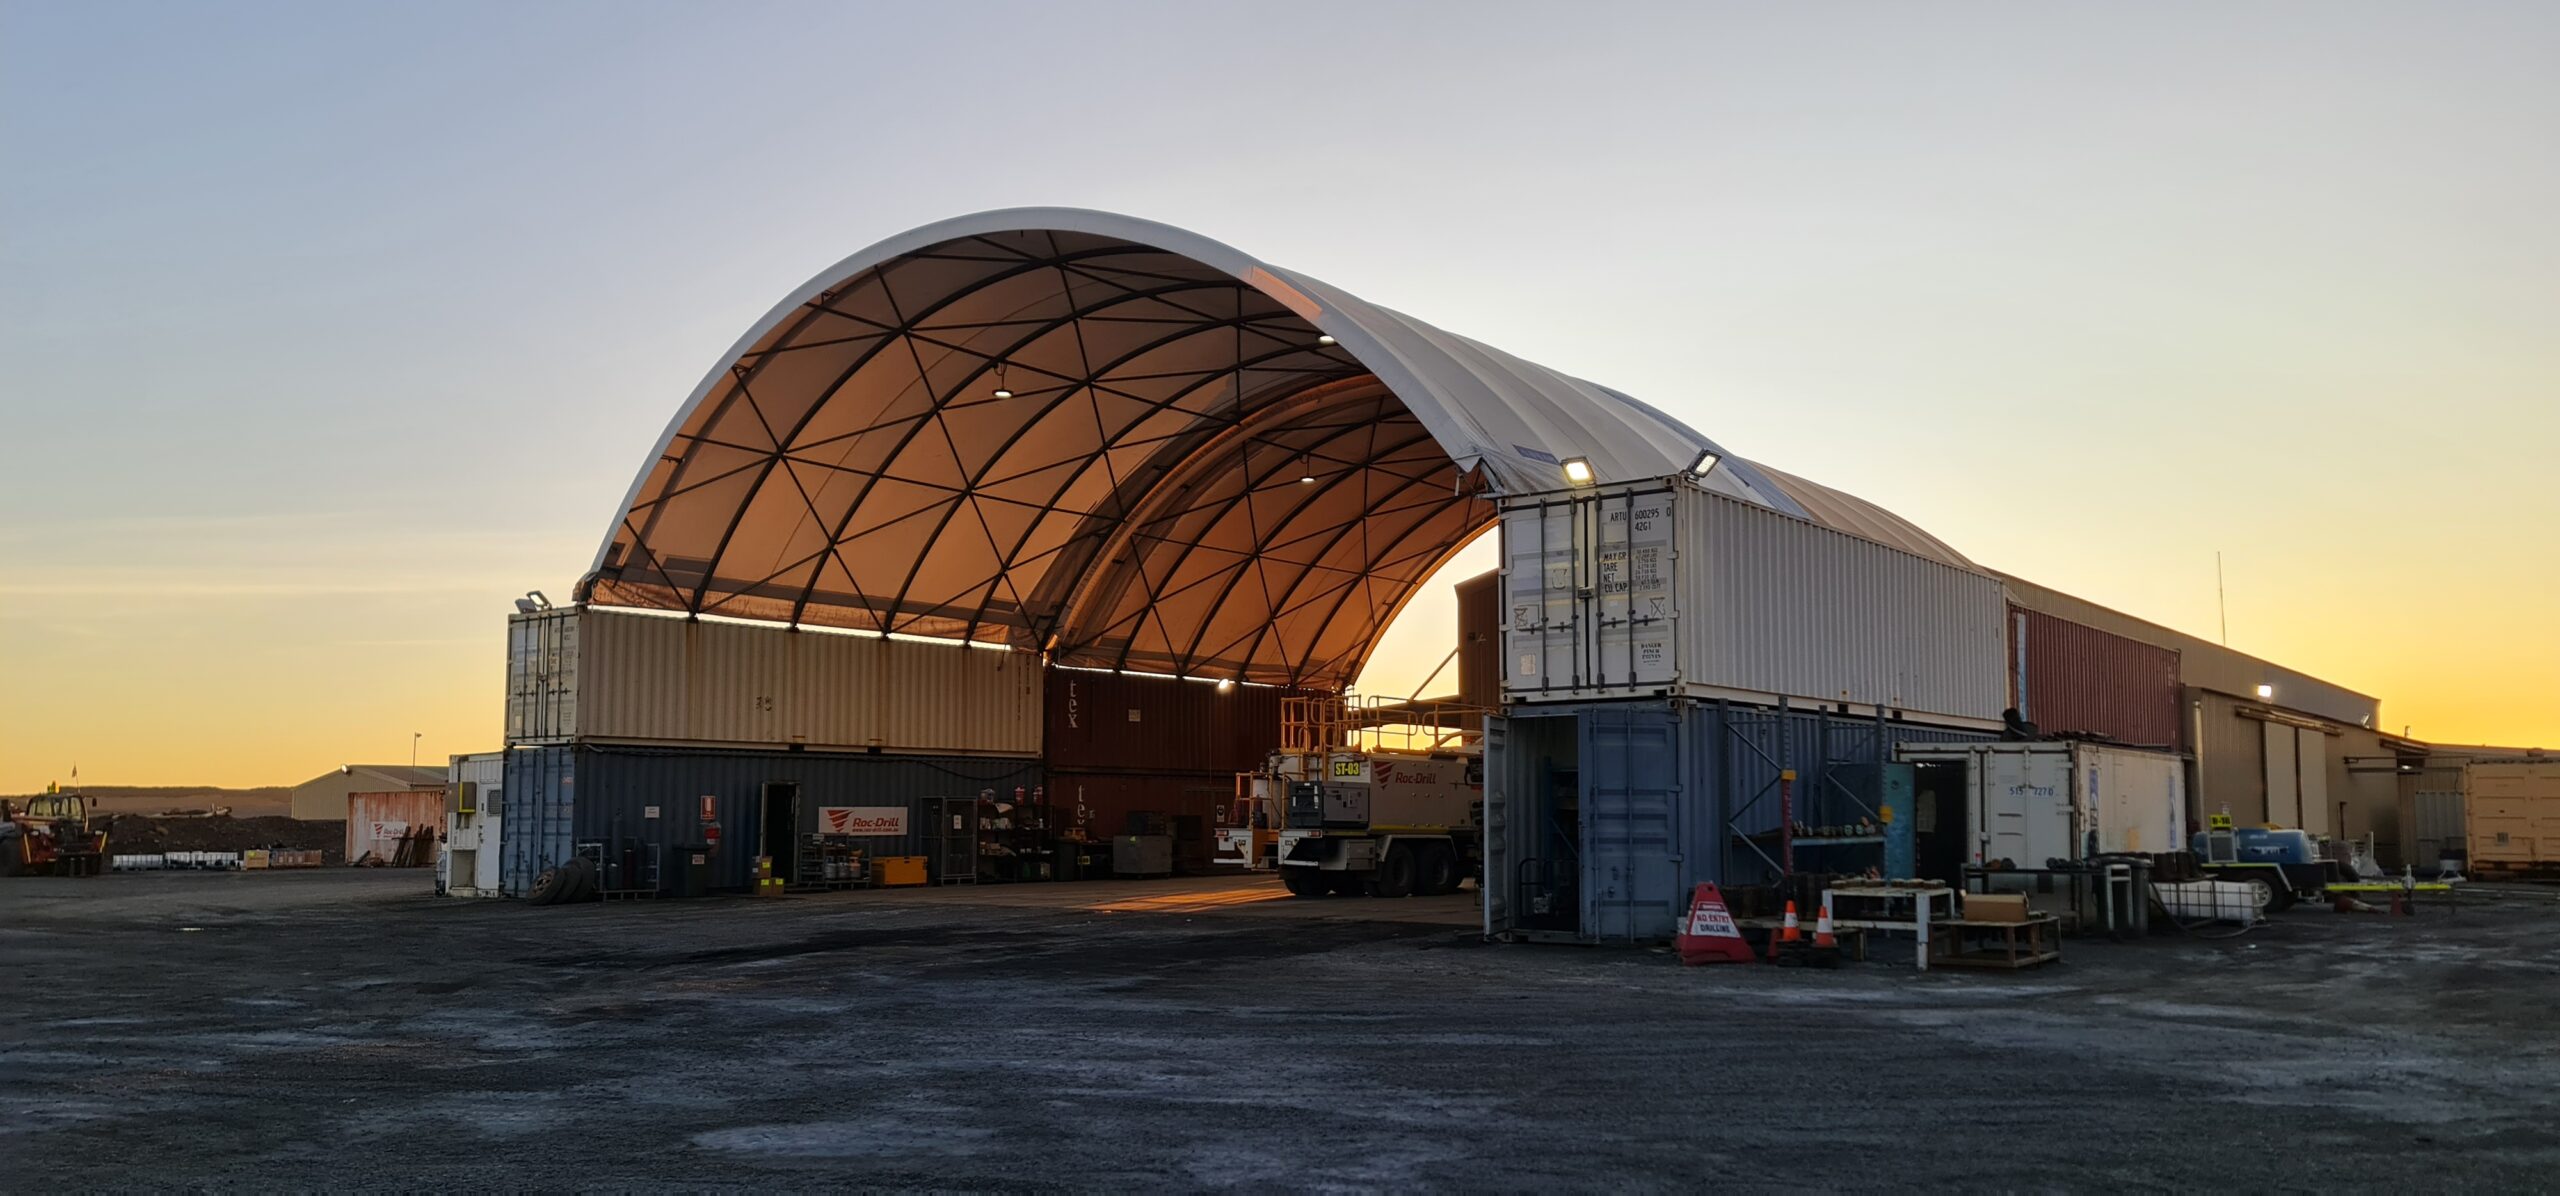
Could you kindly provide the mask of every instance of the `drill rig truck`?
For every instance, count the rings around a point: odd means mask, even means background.
[[[1389,703],[1361,707],[1348,698],[1327,695],[1284,700],[1283,746],[1240,789],[1269,796],[1278,833],[1274,859],[1288,892],[1304,899],[1330,894],[1393,897],[1452,893],[1467,879],[1481,880],[1482,711],[1446,703]]]

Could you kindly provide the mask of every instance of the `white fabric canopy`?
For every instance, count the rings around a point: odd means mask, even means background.
[[[1453,335],[1185,231],[1108,213],[1021,208],[947,220],[880,242],[820,274],[751,328],[671,421],[580,588],[588,601],[989,642],[1046,652],[1062,663],[1294,684],[1345,684],[1418,583],[1493,519],[1489,495],[1563,489],[1566,461],[1581,458],[1602,482],[1666,477],[1712,450],[1723,459],[1705,483],[1725,493],[1958,563],[1951,550],[1877,507],[1737,458],[1677,421],[1626,396]]]

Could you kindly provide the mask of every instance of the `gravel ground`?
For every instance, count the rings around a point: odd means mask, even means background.
[[[1201,1186],[1471,1189],[2548,1189],[2560,1169],[2560,1044],[2550,1000],[2560,979],[2560,907],[2546,893],[2402,919],[2302,911],[2238,940],[2071,943],[2066,964],[2022,974],[1679,967],[1665,952],[1486,946],[1453,925],[1371,921],[1397,902],[1262,903],[1219,912],[1102,913],[1054,885],[1043,909],[889,894],[550,909],[422,896],[421,874],[339,871],[295,874],[146,874],[1,886],[0,1146],[11,1189],[144,1187],[1152,1189]]]

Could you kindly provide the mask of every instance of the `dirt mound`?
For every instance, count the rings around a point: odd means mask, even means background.
[[[147,854],[174,851],[242,851],[254,849],[320,850],[329,865],[344,864],[345,821],[341,820],[301,820],[278,816],[241,818],[221,817],[162,818],[122,813],[105,822],[111,854]]]

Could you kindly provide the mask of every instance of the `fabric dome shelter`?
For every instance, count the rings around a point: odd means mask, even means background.
[[[1059,664],[1328,687],[1345,686],[1418,584],[1494,519],[1491,496],[1562,489],[1577,457],[1603,482],[1670,476],[1712,451],[1721,459],[1703,483],[1724,493],[1962,564],[1950,549],[1876,506],[1737,458],[1673,418],[1617,392],[1514,358],[1179,229],[1090,210],[1017,208],[938,222],[869,247],[819,275],[761,319],[692,393],[634,483],[578,594],[586,602],[980,642],[1042,652]]]

